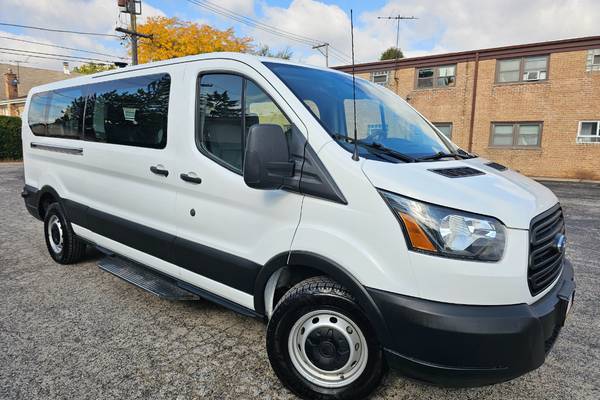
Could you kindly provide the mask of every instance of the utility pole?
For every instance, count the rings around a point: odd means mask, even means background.
[[[138,38],[140,37],[152,39],[151,35],[142,34],[137,32],[137,20],[136,22],[137,15],[140,15],[142,10],[141,4],[141,0],[117,0],[118,6],[121,12],[130,14],[130,29],[127,29],[119,27],[115,29],[118,32],[124,33],[130,36],[132,53],[132,65],[138,65]]]
[[[326,65],[328,68],[329,64],[329,52],[328,47],[329,49],[329,43],[324,43],[320,45],[313,46],[312,49],[315,49],[325,56],[326,61]],[[324,52],[320,49],[324,48],[325,49]]]
[[[396,36],[396,48],[397,52],[395,60],[394,73],[394,79],[396,83],[396,88],[398,85],[398,80],[397,75],[399,55],[399,36],[400,20],[414,20],[419,19],[413,16],[407,16],[397,15],[395,16],[382,16],[376,17],[379,19],[396,20],[397,25]]]

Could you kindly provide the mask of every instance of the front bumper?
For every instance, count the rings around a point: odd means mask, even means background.
[[[517,377],[542,365],[546,355],[553,345],[566,318],[568,303],[575,291],[574,273],[571,264],[565,259],[560,279],[545,296],[532,305],[522,304],[503,306],[480,306],[448,304],[409,297],[369,288],[367,289],[380,310],[388,328],[388,343],[384,343],[386,358],[390,366],[400,370],[409,377],[445,386],[477,386],[501,382]]]

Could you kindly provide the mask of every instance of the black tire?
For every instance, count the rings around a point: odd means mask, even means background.
[[[86,244],[74,234],[71,225],[67,219],[65,214],[59,203],[51,203],[48,207],[44,217],[44,235],[48,251],[53,260],[61,264],[71,264],[79,261],[83,258],[86,248]]]
[[[297,284],[286,293],[278,303],[268,324],[267,333],[267,349],[270,362],[272,367],[279,378],[289,389],[302,398],[323,400],[334,399],[359,399],[367,397],[378,387],[386,370],[382,350],[375,333],[363,312],[347,289],[329,278],[321,276],[310,278]],[[360,375],[351,382],[344,386],[332,388],[319,385],[306,378],[294,365],[291,358],[288,343],[291,334],[298,321],[304,321],[306,316],[322,310],[331,311],[348,319],[362,331],[367,349],[366,366]],[[308,346],[309,341],[302,336],[300,341],[305,341],[304,346]],[[332,338],[329,330],[327,336]],[[304,333],[303,327],[300,332]]]

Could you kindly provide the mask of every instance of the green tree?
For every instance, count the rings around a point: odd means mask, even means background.
[[[390,47],[382,53],[380,59],[381,61],[386,60],[390,60],[399,59],[404,57],[402,52],[401,49],[394,47]]]
[[[83,74],[91,74],[104,71],[111,70],[117,68],[113,65],[102,64],[92,63],[86,63],[74,68],[73,67],[73,72]]]
[[[289,47],[283,49],[273,53],[268,45],[260,45],[257,50],[253,51],[252,54],[259,56],[278,58],[288,60],[293,56],[293,53]]]

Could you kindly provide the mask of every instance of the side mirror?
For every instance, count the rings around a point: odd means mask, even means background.
[[[290,160],[290,154],[287,140],[284,132],[281,126],[273,124],[257,124],[250,127],[249,132],[247,137],[243,172],[244,180],[247,186],[257,189],[279,189],[284,185],[285,179],[294,175],[294,162]]]

